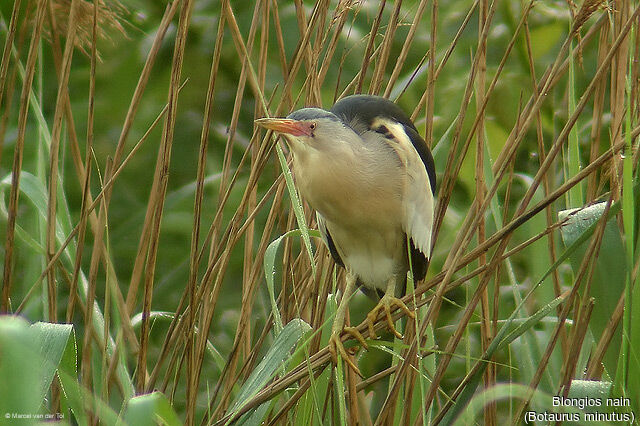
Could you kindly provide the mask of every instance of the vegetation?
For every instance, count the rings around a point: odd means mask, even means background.
[[[91,424],[410,424],[519,424],[523,419],[542,423],[571,418],[634,422],[640,413],[640,292],[633,290],[640,277],[640,119],[639,107],[640,5],[628,0],[566,2],[469,0],[384,2],[362,1],[275,2],[181,1],[170,3],[134,0],[123,6],[115,0],[18,0],[0,3],[0,233],[3,270],[0,335],[0,419]],[[414,322],[395,312],[405,340],[395,339],[378,320],[379,340],[368,339],[368,352],[347,339],[364,378],[331,361],[327,346],[336,293],[344,284],[344,273],[333,264],[315,229],[315,215],[295,193],[285,146],[252,123],[257,117],[282,116],[306,104],[329,108],[337,98],[353,93],[375,93],[394,99],[412,118],[432,149],[438,174],[434,255],[426,279],[415,284],[404,300],[418,311]],[[358,293],[350,302],[350,323],[358,325],[375,303]]]

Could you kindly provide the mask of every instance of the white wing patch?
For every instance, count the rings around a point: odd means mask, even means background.
[[[404,213],[402,220],[402,227],[407,236],[412,239],[416,248],[429,258],[431,254],[431,238],[434,219],[434,200],[425,166],[403,128],[402,124],[393,121],[380,118],[372,123],[374,128],[381,125],[385,126],[393,136],[397,144],[391,144],[396,151],[404,167],[407,178],[405,182],[403,197]]]

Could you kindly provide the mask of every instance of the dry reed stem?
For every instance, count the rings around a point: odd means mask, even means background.
[[[196,176],[196,191],[194,201],[194,220],[192,232],[190,251],[190,267],[188,287],[189,295],[189,306],[196,306],[197,281],[198,277],[198,250],[200,239],[200,233],[202,206],[204,195],[204,181],[205,177],[210,125],[213,115],[214,96],[221,54],[225,19],[221,16],[219,21],[210,70],[209,81],[205,100],[204,113],[201,135]],[[186,424],[194,424],[195,407],[197,395],[192,391],[197,388],[195,376],[196,355],[195,350],[195,310],[191,309],[188,313],[188,324],[185,336],[187,343],[186,355],[187,359],[187,386],[186,403],[187,409]]]
[[[280,62],[282,69],[282,74],[284,79],[287,79],[288,68],[285,51],[284,40],[282,32],[282,27],[280,21],[277,0],[272,0],[272,16],[274,20],[274,26],[276,34],[276,38],[278,47],[278,51]],[[287,101],[290,103],[290,100]]]
[[[429,71],[428,86],[410,117],[414,121],[417,119],[419,111],[422,105],[428,101],[428,97],[434,95],[433,87],[441,72],[456,47],[458,42],[471,19],[475,10],[478,5],[480,0],[475,0],[453,38],[438,67],[435,71]],[[437,0],[432,5],[432,20],[431,35],[434,47],[437,40],[437,28],[433,25],[437,25],[438,7]],[[425,139],[429,145],[432,143],[432,129],[427,127],[425,134]],[[435,50],[430,48],[430,67],[435,66]],[[426,120],[427,124],[433,120],[433,111],[427,110]],[[428,117],[430,112],[431,118]]]
[[[388,62],[395,33],[396,30],[399,23],[399,17],[402,1],[396,1],[394,4],[394,8],[388,22],[381,46],[381,51],[377,58],[377,59],[369,87],[368,93],[373,94],[379,93],[384,75],[385,70]]]
[[[623,0],[618,0],[613,2],[614,8],[611,13],[613,18],[612,36],[618,40],[620,40],[619,47],[611,61],[610,102],[611,126],[612,131],[610,142],[613,146],[621,136],[621,132],[617,131],[618,128],[622,128],[625,120],[626,110],[626,82],[628,67],[628,61],[630,25],[624,25],[628,20],[631,4],[631,2]],[[612,171],[611,184],[615,192],[618,192],[618,197],[621,197],[622,189],[622,173],[623,163],[622,154],[612,160]]]
[[[121,157],[124,153],[125,146],[128,135],[133,125],[134,120],[144,92],[163,41],[170,24],[174,16],[178,9],[180,2],[176,1],[166,7],[164,14],[142,70],[132,97],[119,138],[113,158],[114,164],[118,165]],[[144,255],[147,246],[148,236],[147,225],[149,221],[146,215],[136,253],[139,253],[134,262],[132,273],[128,288],[127,299],[127,314],[131,315],[133,311],[139,284],[142,274]],[[109,190],[105,198],[105,205],[109,205],[111,190]],[[107,182],[110,180],[110,170],[107,170],[105,174]]]
[[[525,21],[525,31],[527,50],[527,54],[530,70],[532,88],[534,94],[540,95],[535,75],[534,62],[529,29]],[[538,157],[541,165],[544,162],[546,155],[542,125],[542,118],[539,110],[536,114],[536,133],[538,145]],[[555,239],[553,234],[549,234],[547,241],[549,253],[549,258],[552,265],[556,260],[556,252]],[[555,296],[559,297],[561,293],[559,275],[557,269],[552,272],[553,287]],[[544,175],[543,186],[545,196],[547,196],[551,190],[551,184],[547,175]],[[565,332],[563,329],[560,336],[563,354],[567,354],[567,341]],[[553,222],[552,210],[550,205],[545,211],[545,215],[548,227]],[[592,174],[589,179],[592,180],[596,175]],[[560,314],[560,307],[557,307],[557,314]],[[592,161],[598,156],[591,157]]]
[[[0,62],[0,110],[3,105],[6,84],[9,67],[11,53],[17,28],[17,20],[21,5],[21,0],[15,0],[12,11],[8,27],[1,61]]]
[[[416,33],[420,25],[424,11],[425,11],[428,1],[426,0],[421,0],[418,6],[406,37],[401,51],[396,60],[395,65],[387,83],[383,96],[388,98],[391,94],[391,92],[396,83],[408,55]],[[437,23],[437,19],[432,19],[432,29],[436,27],[433,23]],[[434,37],[432,40],[432,47],[429,51],[435,51],[433,44]]]
[[[85,177],[82,188],[82,198],[80,210],[81,214],[78,224],[79,229],[77,239],[76,255],[72,279],[69,292],[69,297],[66,314],[66,319],[67,323],[72,323],[76,298],[78,298],[77,289],[80,273],[85,241],[86,223],[88,216],[88,206],[90,203],[91,163],[91,158],[93,151],[95,99],[95,81],[97,57],[97,33],[98,11],[97,0],[94,0],[91,48],[91,61],[90,65],[87,125],[87,132],[85,150]],[[105,332],[105,337],[109,334]]]
[[[161,221],[163,213],[168,181],[168,173],[170,162],[177,111],[177,107],[184,52],[189,24],[191,16],[191,0],[184,0],[181,4],[181,10],[174,50],[168,99],[168,109],[164,126],[154,178],[154,190],[150,194],[149,205],[153,210],[151,233],[145,269],[144,294],[142,316],[142,323],[140,335],[140,349],[138,353],[137,372],[137,381],[136,385],[138,392],[146,391],[147,377],[146,379],[147,369],[146,363],[149,326],[148,319],[151,308],[151,302],[154,280]]]
[[[437,78],[436,61],[436,50],[438,38],[437,26],[438,18],[438,0],[432,1],[431,22],[431,29],[430,34],[431,42],[431,46],[429,50],[429,65],[427,86],[424,94],[425,114],[425,141],[429,147],[434,147],[433,136],[433,127],[435,96],[435,82]],[[462,29],[466,28],[466,24],[470,20],[471,14],[478,2],[476,2],[470,9],[462,24],[458,30],[450,46],[451,53],[462,33]],[[421,99],[411,118],[415,120],[414,116],[418,110],[419,106],[423,103]],[[446,52],[443,58],[442,65],[446,62],[447,55]]]
[[[60,141],[62,126],[65,100],[68,96],[68,84],[74,48],[74,43],[76,31],[77,0],[72,0],[71,4],[65,48],[60,71],[60,75],[57,93],[57,97],[51,133],[51,141],[49,163],[49,170],[50,176],[48,190],[46,243],[47,251],[47,262],[56,253],[57,192],[59,180],[59,161]],[[54,269],[51,269],[47,277],[48,289],[49,318],[50,322],[57,322],[57,286]]]
[[[335,27],[326,52],[323,58],[322,64],[318,73],[317,79],[318,83],[318,87],[322,87],[328,71],[333,64],[332,59],[335,53],[339,41],[341,37],[344,26],[348,17],[348,8],[346,7],[340,12],[338,18],[334,17],[333,22],[335,21]],[[320,101],[318,101],[317,105],[320,105]],[[323,45],[325,40],[323,38]]]
[[[603,370],[602,361],[610,344],[614,337],[614,334],[621,321],[623,316],[625,303],[624,304],[625,295],[622,293],[611,317],[608,322],[606,327],[595,348],[589,362],[585,376],[587,380],[599,380]]]
[[[250,27],[246,45],[246,49],[247,55],[243,56],[241,69],[235,96],[233,109],[230,122],[228,128],[222,170],[222,178],[220,182],[220,192],[222,193],[226,188],[230,172],[236,129],[238,125],[242,103],[244,98],[245,87],[249,72],[249,55],[253,48],[260,20],[260,10],[262,5],[265,1],[255,3]],[[247,311],[251,306],[244,303],[247,293],[247,289],[244,285],[245,281],[243,278],[242,300],[240,310],[240,321],[246,320],[247,316]],[[229,369],[235,372],[237,361],[237,357],[238,351],[234,351],[229,361]],[[255,199],[255,188],[253,188],[246,193],[247,198],[246,203],[250,209],[251,201]],[[245,329],[236,327],[236,333],[234,337],[234,344],[242,339]],[[223,386],[223,395],[230,395],[230,384]],[[213,251],[216,239],[215,230],[211,242],[211,254]],[[261,87],[256,74],[252,71],[255,81],[253,85]],[[219,199],[218,209],[222,212],[222,206]],[[255,142],[249,147],[254,150]],[[245,239],[251,236],[251,231],[245,237]],[[231,10],[230,4],[228,4],[228,10]],[[230,21],[235,18],[228,17]],[[213,309],[211,309],[211,315],[213,315]],[[254,156],[252,156],[252,163],[254,160]]]
[[[590,159],[597,157],[600,144],[603,123],[602,122],[602,117],[604,113],[606,89],[606,81],[603,79],[598,86],[595,93],[594,98],[593,114],[592,119],[593,124],[590,136],[591,142]],[[597,64],[601,63],[604,59],[609,47],[609,22],[607,19],[604,23],[600,33],[598,44],[598,51]],[[593,175],[587,183],[587,196],[586,201],[588,202],[592,200],[596,197],[598,184],[596,175]]]
[[[11,73],[7,77],[8,84],[4,94],[6,101],[3,102],[3,98],[0,98],[0,106],[4,109],[0,117],[0,161],[2,160],[4,149],[10,112],[12,111],[16,81],[17,79],[18,67],[17,63],[12,69]],[[23,46],[27,25],[23,23],[21,27],[20,35],[16,52],[19,52]],[[17,53],[15,57],[19,57],[19,53]]]
[[[12,171],[12,181],[9,199],[7,228],[6,233],[2,296],[0,303],[0,312],[7,313],[10,306],[9,302],[11,291],[15,230],[19,196],[20,178],[21,173],[28,111],[30,99],[29,97],[35,73],[45,13],[46,0],[40,0],[37,7],[26,65],[26,71],[20,99],[20,109],[18,119],[18,129],[14,152],[14,157]]]
[[[476,109],[482,108],[481,101],[484,97],[486,81],[487,60],[486,55],[487,46],[486,39],[481,37],[485,25],[489,25],[487,19],[488,7],[488,0],[484,0],[480,2],[479,15],[479,36],[480,40],[476,54],[479,56],[479,67],[476,85]],[[485,129],[484,118],[481,114],[476,133],[476,147],[475,171],[476,179],[476,194],[477,198],[483,198],[486,190],[486,186],[484,178],[485,156]],[[481,325],[481,342],[483,351],[487,350],[493,335],[497,330],[493,329],[491,323],[491,314],[489,306],[489,292],[486,286],[481,295],[482,320]],[[497,416],[497,405],[491,401],[485,408],[484,419],[486,424],[492,426],[496,424]],[[484,386],[486,390],[495,384],[496,374],[493,364],[489,361],[484,377]],[[486,239],[486,225],[483,211],[477,211],[480,218],[477,229],[477,240],[480,245]],[[487,257],[483,253],[478,259],[478,265],[484,265]],[[498,319],[498,304],[494,302],[493,318]],[[494,294],[498,295],[498,281],[496,280]],[[504,206],[508,205],[508,192],[505,197]],[[509,180],[508,190],[509,192],[511,180]],[[496,324],[494,320],[494,329]]]

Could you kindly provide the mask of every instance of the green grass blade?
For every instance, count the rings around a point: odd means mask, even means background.
[[[59,365],[58,375],[63,391],[63,400],[69,408],[75,417],[75,419],[79,425],[88,425],[88,420],[84,408],[82,395],[79,388],[77,370],[78,359],[77,342],[74,328],[72,330],[63,355]]]
[[[315,267],[316,269],[310,238],[309,229],[304,216],[304,210],[302,204],[295,187],[292,174],[288,166],[284,154],[280,145],[276,144],[276,148],[277,154],[285,179],[288,191],[292,204],[299,229],[301,230],[303,241],[307,251],[314,276],[315,274]]]
[[[626,80],[625,145],[625,154],[623,160],[623,171],[622,210],[627,270],[625,289],[625,305],[622,331],[623,339],[623,345],[621,361],[623,364],[621,381],[625,382],[626,396],[631,396],[632,407],[636,413],[640,410],[640,342],[640,331],[637,320],[632,320],[638,313],[638,307],[640,303],[640,296],[637,291],[638,281],[635,282],[635,292],[632,288],[634,284],[633,272],[635,255],[634,247],[636,227],[635,218],[635,210],[638,206],[634,202],[634,190],[633,173],[634,149],[631,134],[633,129],[631,113],[632,109],[631,102],[632,97],[631,78],[634,74],[632,57],[630,55]],[[636,27],[629,36],[635,40]],[[620,377],[615,379],[620,382]]]
[[[297,343],[307,332],[311,331],[311,327],[301,319],[293,319],[282,329],[281,333],[277,336],[268,352],[243,385],[238,396],[231,405],[229,413],[234,414],[239,411],[250,398],[256,395],[281,368],[291,355],[290,353]]]
[[[271,242],[265,251],[264,260],[264,267],[265,277],[270,298],[272,312],[275,324],[275,335],[277,336],[283,328],[283,326],[279,310],[276,302],[274,278],[276,273],[275,263],[277,252],[283,240],[287,237],[305,235],[299,228],[288,232],[279,237],[275,240]],[[321,237],[319,231],[315,230],[311,231],[307,230],[307,236]]]

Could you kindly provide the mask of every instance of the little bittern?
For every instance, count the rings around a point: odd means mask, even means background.
[[[365,341],[355,328],[343,327],[348,300],[357,285],[370,297],[380,298],[378,305],[366,316],[371,337],[376,337],[373,325],[380,311],[384,311],[391,331],[401,337],[393,324],[391,313],[392,307],[398,307],[411,316],[415,316],[399,298],[405,294],[407,274],[411,264],[414,280],[422,280],[425,276],[431,251],[431,238],[434,210],[435,170],[433,158],[426,144],[409,118],[396,104],[384,98],[366,95],[353,95],[338,101],[330,111],[316,108],[304,108],[293,112],[286,118],[267,118],[256,120],[257,124],[283,135],[293,155],[293,171],[299,192],[316,212],[319,229],[335,262],[347,270],[346,286],[335,317],[329,346],[335,361],[339,353],[358,371],[347,355],[340,338],[343,330],[355,337],[366,347]]]

